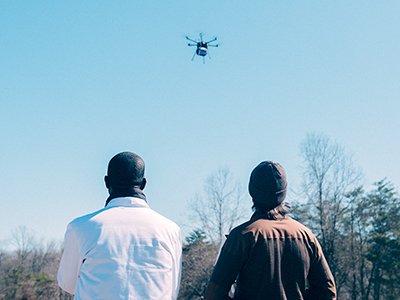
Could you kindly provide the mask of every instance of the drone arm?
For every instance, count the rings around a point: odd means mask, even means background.
[[[213,42],[217,40],[217,38],[215,38],[211,40],[206,42],[206,44]]]
[[[187,36],[186,35],[186,39],[192,42],[196,43],[198,42],[192,39]]]
[[[186,45],[191,46],[197,46],[197,44],[193,44],[189,43]]]
[[[218,47],[220,45],[217,44],[215,45],[208,45],[208,47]]]

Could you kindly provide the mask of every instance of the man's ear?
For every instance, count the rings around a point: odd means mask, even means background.
[[[140,184],[140,188],[142,191],[145,187],[147,182],[146,178],[143,178],[141,185]]]
[[[104,179],[106,188],[109,189],[110,187],[110,181],[108,176],[105,176]]]

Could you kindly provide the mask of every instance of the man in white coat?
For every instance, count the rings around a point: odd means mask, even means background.
[[[93,213],[77,218],[69,223],[65,234],[64,247],[57,278],[60,287],[67,292],[74,295],[74,299],[94,300],[109,299],[177,299],[181,274],[181,261],[182,245],[180,228],[173,222],[154,211],[150,208],[143,192],[146,182],[144,175],[144,162],[140,156],[130,152],[123,152],[114,156],[109,163],[105,183],[110,195],[107,200],[105,207]]]

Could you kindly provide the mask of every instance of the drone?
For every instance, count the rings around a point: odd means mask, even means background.
[[[205,62],[205,56],[207,56],[208,52],[208,47],[217,47],[220,45],[216,44],[209,44],[217,40],[217,38],[216,37],[208,41],[204,42],[203,39],[203,35],[204,34],[200,33],[200,40],[194,40],[187,36],[185,38],[193,43],[188,43],[188,46],[192,46],[196,47],[196,50],[194,54],[193,53],[192,61],[193,61],[196,55],[201,56],[203,59],[203,65]]]

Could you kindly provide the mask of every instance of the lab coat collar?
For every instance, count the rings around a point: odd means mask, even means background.
[[[114,198],[110,200],[111,201],[107,204],[106,208],[115,207],[119,206],[120,207],[146,207],[148,208],[149,206],[145,200],[135,197],[117,197],[119,198]]]

